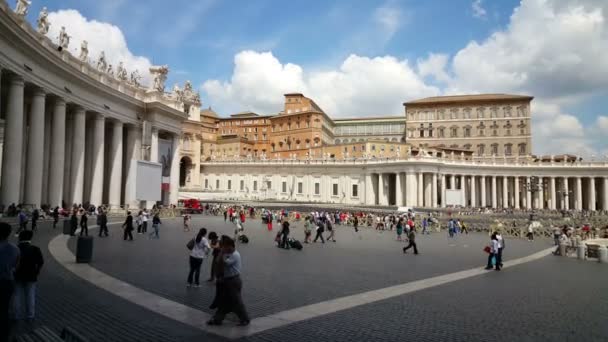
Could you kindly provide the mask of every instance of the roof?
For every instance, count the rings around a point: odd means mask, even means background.
[[[340,123],[348,121],[364,121],[385,120],[395,120],[406,121],[406,117],[404,115],[400,115],[398,116],[389,116],[369,117],[347,118],[339,118],[333,119],[335,123]]]
[[[230,117],[235,118],[252,117],[256,117],[260,116],[256,113],[249,111],[243,111],[245,112],[241,112],[234,114],[230,115]]]
[[[200,116],[201,115],[205,116],[218,117],[217,113],[212,110],[210,106],[209,108],[205,109],[200,112]]]
[[[430,104],[445,103],[462,102],[485,101],[510,100],[531,100],[534,98],[531,96],[523,95],[501,94],[475,94],[473,95],[461,95],[441,96],[429,97],[421,99],[405,102],[404,105]]]

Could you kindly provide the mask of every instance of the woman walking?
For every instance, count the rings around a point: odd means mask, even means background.
[[[322,243],[326,242],[325,241],[322,234],[324,231],[324,225],[322,221],[322,220],[318,219],[316,223],[317,225],[316,232],[316,236],[313,242],[315,242],[315,244],[320,237]]]
[[[401,236],[403,233],[403,220],[401,217],[397,223],[396,229],[397,233],[397,239],[398,241],[402,241],[402,237]]]
[[[268,211],[267,214],[266,218],[267,220],[267,227],[268,231],[272,231],[273,227],[273,215],[271,211]]]
[[[495,265],[495,270],[498,271],[500,270],[500,263],[498,259],[499,247],[499,243],[495,232],[491,235],[491,239],[489,249],[489,253],[487,265],[485,269],[490,271]]]
[[[80,220],[80,226],[81,230],[80,232],[80,236],[88,236],[88,219],[87,212],[83,210],[82,213]]]
[[[187,280],[187,286],[190,287],[194,285],[194,287],[200,287],[200,271],[204,258],[208,255],[211,248],[208,241],[206,237],[207,232],[207,228],[201,228],[195,238],[188,243],[188,247],[192,247],[190,251],[190,257],[189,259],[190,269]]]
[[[162,223],[159,217],[158,213],[155,213],[152,220],[152,226],[153,230],[150,234],[150,238],[154,238],[159,239],[159,225]]]
[[[141,211],[139,211],[135,219],[136,220],[137,230],[137,234],[141,234],[143,233],[142,229],[143,223],[143,212]]]
[[[304,227],[304,232],[305,234],[304,243],[310,243],[311,237],[311,233],[312,233],[311,229],[311,225],[313,224],[312,218],[308,216],[305,218]]]
[[[328,219],[327,222],[327,229],[329,232],[329,236],[327,237],[327,241],[331,241],[336,242],[335,237],[334,239],[335,235],[334,229],[333,227],[330,219]]]

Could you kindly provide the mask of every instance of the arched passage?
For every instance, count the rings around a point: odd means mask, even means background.
[[[192,161],[189,157],[185,156],[181,158],[180,163],[180,176],[179,181],[180,187],[182,187],[186,186],[186,184],[190,182],[190,179],[193,165]]]

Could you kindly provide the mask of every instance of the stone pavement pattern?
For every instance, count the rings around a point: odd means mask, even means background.
[[[335,313],[260,333],[240,340],[247,341],[350,341],[354,340],[385,341],[510,341],[514,340],[533,341],[605,341],[608,333],[598,317],[608,317],[608,296],[603,285],[608,281],[605,265],[548,257],[541,260],[476,277]],[[245,259],[245,297],[253,314],[259,316],[308,303],[387,286],[444,273],[432,269],[444,265],[449,272],[480,265],[478,246],[450,246],[444,236],[436,235],[426,241],[421,237],[419,242],[423,254],[417,257],[395,253],[398,243],[383,234],[368,231],[360,241],[356,236],[347,244],[350,232],[338,232],[338,243],[324,246],[312,246],[301,252],[262,247],[266,240],[258,239],[257,233],[249,231],[249,235],[256,239],[249,245],[240,247]],[[38,322],[58,330],[68,324],[97,341],[221,341],[225,340],[140,308],[83,281],[68,272],[48,255],[46,245],[53,234],[45,226],[36,237],[36,243],[43,247],[47,263],[39,284]],[[113,257],[113,277],[142,277],[143,288],[191,306],[204,308],[211,289],[186,290],[184,282],[187,269],[185,243],[190,235],[182,233],[180,225],[167,222],[163,229],[160,241],[146,241],[136,234],[138,241],[120,249],[129,253],[114,255],[123,243],[116,227],[111,228],[114,239],[96,240],[94,267],[103,266],[104,252]],[[525,255],[546,247],[546,243],[531,244],[521,240],[509,244],[509,253]],[[176,257],[179,263],[155,265],[155,257]],[[379,268],[377,260],[391,266]],[[304,298],[288,298],[295,295],[305,294]],[[217,225],[205,219],[205,226]],[[460,252],[454,253],[448,248],[460,248]],[[487,237],[479,236],[479,242],[483,243]],[[260,229],[260,237],[269,235]],[[441,250],[449,257],[441,258]],[[278,273],[277,267],[287,267]],[[399,265],[398,272],[390,269]],[[195,226],[202,222],[194,219]]]

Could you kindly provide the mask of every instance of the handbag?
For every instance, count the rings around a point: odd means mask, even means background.
[[[188,242],[186,246],[188,250],[193,250],[195,243],[194,237],[193,239],[192,239]]]
[[[496,264],[496,258],[494,255],[491,260],[492,267],[493,266],[497,265]]]
[[[484,252],[489,254],[491,252],[491,248],[488,246],[486,246],[483,250]]]

